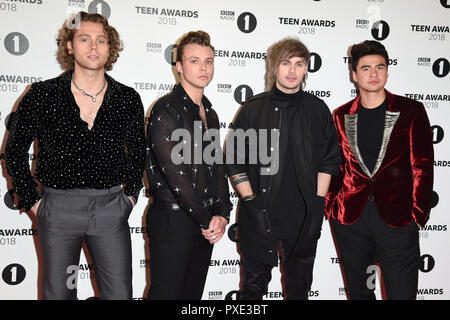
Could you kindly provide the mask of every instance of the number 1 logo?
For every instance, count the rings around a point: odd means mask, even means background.
[[[2,276],[4,282],[10,285],[15,285],[19,284],[24,280],[26,276],[26,272],[24,267],[22,265],[18,264],[10,264],[3,269]]]
[[[256,17],[251,13],[249,12],[244,12],[238,17],[237,22],[238,27],[242,33],[250,33],[254,31],[257,25],[257,21]]]
[[[432,69],[435,76],[440,78],[444,77],[448,75],[450,71],[450,63],[447,59],[443,58],[439,58],[441,59],[437,59],[433,64]]]
[[[17,32],[12,32],[5,37],[4,41],[4,45],[6,49],[10,54],[15,55],[22,55],[26,53],[28,51],[29,47],[29,42],[27,38],[24,34]]]

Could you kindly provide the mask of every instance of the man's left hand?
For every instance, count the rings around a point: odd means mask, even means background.
[[[213,216],[210,222],[209,227],[208,229],[202,229],[202,233],[205,238],[206,239],[212,244],[213,244],[219,241],[222,237],[225,231],[227,221],[224,217],[218,216]]]

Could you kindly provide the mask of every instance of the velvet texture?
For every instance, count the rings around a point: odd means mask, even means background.
[[[434,157],[432,133],[428,118],[422,103],[403,97],[392,94],[386,90],[388,100],[386,112],[382,145],[376,165],[372,173],[367,169],[361,156],[357,144],[357,113],[360,97],[345,104],[334,111],[333,116],[338,136],[342,154],[339,176],[333,176],[329,192],[326,198],[326,206],[325,210],[327,218],[331,217],[343,224],[351,224],[359,219],[371,194],[382,219],[385,223],[393,227],[401,227],[406,225],[413,219],[417,223],[423,226],[427,222],[431,208]]]

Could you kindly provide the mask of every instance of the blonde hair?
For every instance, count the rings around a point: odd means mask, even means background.
[[[66,21],[60,31],[60,37],[61,35],[58,51],[58,61],[64,70],[73,70],[75,62],[73,54],[69,53],[67,46],[68,41],[73,41],[75,33],[77,29],[69,25],[78,18],[80,22],[92,22],[102,24],[108,39],[109,53],[107,61],[105,65],[105,70],[108,71],[112,70],[114,64],[117,60],[119,56],[119,52],[123,50],[123,44],[117,31],[115,28],[109,25],[107,18],[99,14],[91,14],[81,11],[76,14],[76,19],[75,17],[71,20]]]
[[[275,84],[276,80],[276,75],[278,71],[278,68],[282,60],[289,59],[293,57],[297,57],[304,58],[306,63],[309,63],[310,53],[308,49],[301,41],[296,38],[286,38],[277,42],[268,48],[267,56],[266,61],[266,90],[270,91]],[[306,73],[303,79],[302,88],[306,83],[307,74]]]
[[[178,62],[182,62],[182,56],[184,51],[184,47],[189,44],[197,44],[201,46],[209,46],[212,50],[214,53],[214,47],[211,45],[210,38],[209,34],[207,32],[200,30],[196,31],[191,31],[184,35],[180,40],[178,45],[177,46],[177,50],[176,61]]]

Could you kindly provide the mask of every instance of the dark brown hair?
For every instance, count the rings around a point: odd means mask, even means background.
[[[389,59],[388,54],[383,44],[377,41],[373,40],[366,40],[366,41],[353,45],[351,49],[352,69],[356,72],[358,61],[363,57],[369,55],[379,55],[384,58],[386,63],[386,67],[388,67]]]

